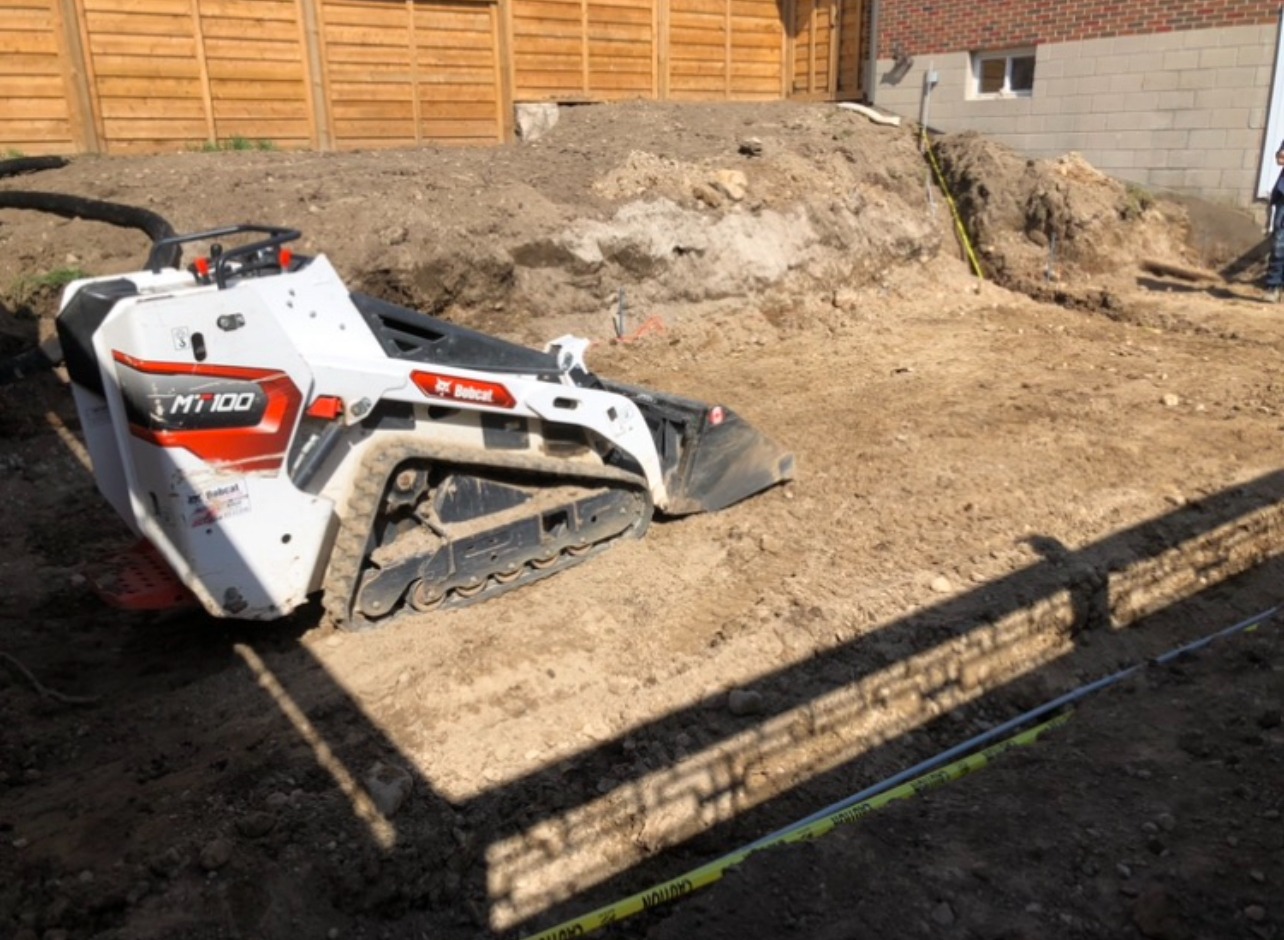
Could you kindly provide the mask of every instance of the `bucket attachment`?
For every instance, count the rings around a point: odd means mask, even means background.
[[[718,511],[767,488],[794,477],[794,456],[725,407],[603,381],[604,389],[628,396],[639,406],[652,433],[662,465],[668,500],[660,509],[669,516]]]

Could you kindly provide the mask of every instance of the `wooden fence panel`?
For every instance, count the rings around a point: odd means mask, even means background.
[[[836,36],[838,0],[796,0],[795,7],[792,96],[798,98],[828,98],[834,89],[838,49]]]
[[[864,31],[864,0],[840,0],[839,23],[839,46],[836,97],[845,100],[857,100],[863,97],[864,89],[863,63],[861,54]]]
[[[503,140],[510,129],[512,100],[582,101],[639,98],[771,100],[785,95],[854,97],[860,94],[863,0],[589,0],[0,0],[0,146],[34,153],[94,150],[123,154],[193,148],[239,138],[287,147],[351,148],[409,146],[426,142],[485,143]]]
[[[668,87],[672,98],[682,100],[767,100],[781,98],[785,35],[778,0],[670,0],[668,47]]]
[[[343,149],[409,146],[427,142],[466,144],[499,142],[503,136],[503,129],[498,50],[499,23],[497,6],[486,2],[407,2],[403,0],[322,0],[320,9],[331,128],[336,146]]]
[[[295,0],[199,0],[200,32],[203,44],[215,137],[219,142],[239,138],[252,141],[269,141],[276,146],[295,148],[312,146],[316,140],[305,48],[299,13]]]
[[[135,0],[127,5],[110,0],[79,0],[89,76],[95,102],[95,115],[103,148],[109,153],[149,152],[192,148],[210,139],[212,132],[197,25],[191,0]],[[119,94],[123,87],[134,93]]]
[[[731,73],[729,97],[738,100],[778,100],[781,96],[783,83],[785,36],[778,0],[730,0],[731,41],[730,46],[730,65]]]
[[[457,144],[491,144],[501,141],[504,135],[504,105],[500,82],[499,39],[500,22],[498,5],[486,3],[447,5],[416,3],[414,7],[414,26],[419,134],[421,140]]]
[[[31,155],[66,153],[78,149],[78,132],[73,113],[71,80],[66,62],[60,58],[61,45],[58,28],[61,21],[56,15],[55,0],[0,0],[0,158],[8,151]]]
[[[510,0],[514,96],[516,100],[525,101],[582,99],[587,96],[585,73],[585,10],[583,0]]]
[[[510,0],[515,99],[522,101],[560,100],[567,101],[657,98],[655,4],[664,0]]]

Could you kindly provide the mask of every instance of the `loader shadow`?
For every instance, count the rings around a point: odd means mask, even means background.
[[[57,824],[83,842],[112,835],[140,865],[200,895],[231,934],[270,937],[318,936],[365,926],[401,936],[518,936],[558,922],[680,873],[968,738],[972,722],[999,723],[1072,687],[1239,619],[1237,586],[1249,579],[1268,592],[1281,567],[1266,548],[1284,533],[1284,471],[1218,492],[1073,551],[1050,532],[1029,539],[1039,561],[942,603],[906,615],[794,665],[766,672],[742,690],[760,695],[765,708],[752,718],[731,715],[720,697],[700,700],[570,756],[453,802],[434,788],[393,732],[325,668],[312,607],[277,625],[229,623],[195,615],[127,624],[117,652],[103,652],[97,664],[115,672],[102,718],[123,728],[147,726],[150,737],[127,765],[89,764],[74,788],[10,793],[0,815],[20,817],[75,803],[80,817]],[[163,807],[191,790],[205,797],[208,807],[193,814],[199,830],[166,854],[150,848],[166,837]],[[213,880],[201,851],[220,835],[235,841],[237,855]],[[640,861],[617,862],[621,830],[647,842]],[[379,763],[410,795],[389,813]],[[986,678],[985,663],[1007,659],[1011,670]],[[85,607],[70,618],[87,622],[96,615]],[[199,688],[199,708],[182,696]],[[169,696],[185,704],[167,710]]]

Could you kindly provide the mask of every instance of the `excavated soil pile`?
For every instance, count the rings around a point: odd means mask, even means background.
[[[1251,284],[1262,255],[1256,222],[1236,211],[1165,199],[1104,177],[1075,155],[1031,163],[975,135],[934,141],[985,278],[973,274],[916,135],[828,105],[631,105],[569,107],[546,138],[491,150],[335,154],[236,152],[75,159],[65,168],[0,181],[0,190],[47,190],[147,207],[189,232],[246,220],[299,227],[302,253],[325,253],[351,286],[531,345],[571,332],[592,338],[588,364],[606,377],[730,406],[797,454],[798,479],[716,514],[655,522],[647,536],[499,600],[357,636],[330,631],[314,605],[275,625],[217,622],[188,611],[160,617],[108,611],[86,586],[85,567],[132,539],[95,491],[64,375],[56,371],[0,387],[0,837],[0,935],[22,938],[521,937],[684,872],[1083,685],[1270,608],[1280,600],[1284,313]],[[1067,726],[948,787],[891,806],[813,844],[758,854],[714,888],[610,927],[607,936],[1278,937],[1284,916],[1280,623],[1268,616],[1259,627],[1087,699]],[[50,336],[60,282],[139,269],[149,247],[143,235],[95,223],[0,209],[0,357]]]

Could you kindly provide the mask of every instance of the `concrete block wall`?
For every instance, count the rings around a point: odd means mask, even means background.
[[[1151,188],[1197,195],[1223,203],[1246,206],[1254,201],[1263,147],[1277,34],[1276,25],[1257,24],[1037,44],[1033,96],[998,99],[972,99],[969,52],[915,54],[912,67],[899,82],[892,83],[894,61],[880,58],[870,99],[879,107],[918,122],[922,116],[924,77],[930,67],[940,77],[928,103],[927,124],[945,131],[977,130],[1032,157],[1055,157],[1074,150],[1103,172]]]

